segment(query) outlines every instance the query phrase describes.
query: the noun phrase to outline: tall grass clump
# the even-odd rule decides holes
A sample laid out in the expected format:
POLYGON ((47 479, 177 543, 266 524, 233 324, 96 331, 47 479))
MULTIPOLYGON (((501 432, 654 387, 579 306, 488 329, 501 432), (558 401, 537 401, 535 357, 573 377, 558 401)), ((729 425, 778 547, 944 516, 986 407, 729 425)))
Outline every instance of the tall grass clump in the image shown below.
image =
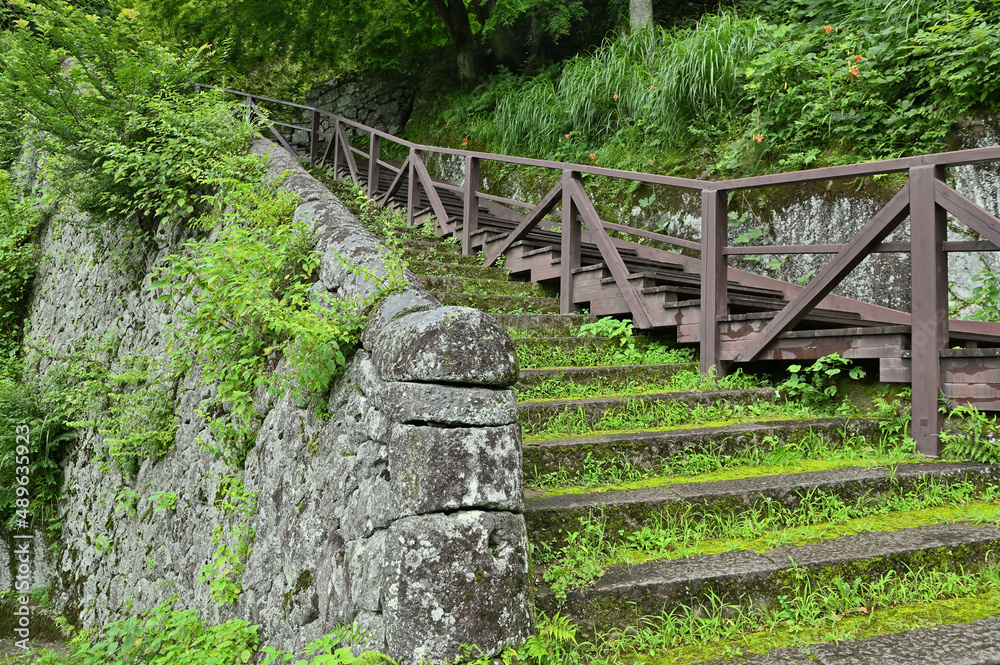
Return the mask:
POLYGON ((760 43, 763 23, 757 18, 745 19, 730 11, 706 16, 689 28, 670 30, 655 25, 630 33, 610 38, 592 54, 571 58, 557 77, 548 72, 532 80, 523 88, 511 91, 498 102, 494 118, 502 151, 539 154, 558 152, 558 145, 567 140, 585 153, 587 145, 618 140, 635 140, 637 134, 655 134, 661 143, 679 146, 689 140, 688 128, 693 121, 728 114, 744 104, 743 65, 760 43))

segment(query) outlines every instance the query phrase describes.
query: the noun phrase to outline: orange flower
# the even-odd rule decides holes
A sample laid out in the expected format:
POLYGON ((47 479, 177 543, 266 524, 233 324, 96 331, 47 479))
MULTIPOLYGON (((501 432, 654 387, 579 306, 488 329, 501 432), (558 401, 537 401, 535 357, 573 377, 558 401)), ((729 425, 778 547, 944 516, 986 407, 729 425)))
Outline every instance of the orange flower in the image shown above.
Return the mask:
POLYGON ((649 164, 653 164, 653 160, 651 159, 649 159, 648 162, 649 164))
POLYGON ((570 137, 570 134, 568 133, 563 136, 567 139, 571 138, 570 137))
POLYGON ((758 142, 761 142, 763 139, 763 134, 761 133, 762 134, 757 134, 753 136, 754 140, 758 142))
POLYGON ((855 55, 854 58, 855 61, 859 61, 863 58, 862 57, 859 53, 859 55, 855 55))
POLYGON ((857 67, 851 67, 850 74, 849 74, 851 78, 855 78, 859 75, 860 71, 857 67))
POLYGON ((613 96, 614 101, 615 100, 618 100, 619 96, 616 92, 613 96))
POLYGON ((649 88, 649 90, 653 90, 654 86, 652 85, 650 85, 649 88))
POLYGON ((462 143, 464 144, 466 144, 470 141, 466 138, 463 138, 462 143))
POLYGON ((596 154, 594 153, 590 153, 589 158, 592 160, 596 158, 596 154))
POLYGON ((832 29, 833 28, 829 25, 828 25, 824 27, 825 32, 829 33, 832 29))

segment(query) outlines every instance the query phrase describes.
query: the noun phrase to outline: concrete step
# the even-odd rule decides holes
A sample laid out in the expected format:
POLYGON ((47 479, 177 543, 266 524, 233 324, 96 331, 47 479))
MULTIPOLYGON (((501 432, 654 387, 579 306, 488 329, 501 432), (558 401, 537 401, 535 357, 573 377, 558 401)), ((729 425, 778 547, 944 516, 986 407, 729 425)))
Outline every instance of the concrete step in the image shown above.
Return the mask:
POLYGON ((551 616, 557 611, 573 619, 588 634, 615 629, 624 630, 647 617, 656 617, 681 607, 697 611, 722 604, 734 609, 774 605, 782 597, 799 597, 811 589, 828 588, 832 578, 876 582, 889 574, 900 575, 912 571, 960 571, 973 574, 991 565, 1000 544, 1000 531, 996 527, 957 523, 907 528, 892 532, 862 533, 804 545, 785 545, 763 553, 746 550, 609 568, 591 588, 569 590, 564 601, 559 601, 553 592, 543 589, 535 595, 535 608, 551 616))
POLYGON ((538 284, 503 280, 431 275, 419 275, 418 279, 428 290, 432 291, 454 293, 465 293, 490 296, 499 295, 550 299, 553 295, 550 290, 538 284))
MULTIPOLYGON (((710 405, 724 402, 737 405, 746 405, 763 402, 775 402, 776 394, 772 388, 759 389, 645 394, 629 396, 574 399, 560 399, 518 402, 519 421, 524 431, 535 432, 543 430, 550 421, 567 414, 581 414, 581 423, 594 427, 605 416, 628 413, 630 408, 641 411, 661 404, 670 406, 679 405, 690 407, 697 405, 710 405)), ((663 422, 663 426, 669 426, 677 423, 663 422)))
MULTIPOLYGON (((626 350, 619 339, 604 337, 577 337, 573 336, 561 337, 519 337, 511 335, 518 351, 518 358, 522 369, 569 367, 615 366, 620 361, 622 365, 634 363, 634 358, 630 359, 617 352, 626 350)), ((644 336, 634 336, 631 341, 635 351, 641 353, 657 340, 644 336)))
POLYGON ((599 317, 576 314, 496 314, 495 318, 514 336, 519 336, 525 333, 532 335, 550 337, 570 336, 583 324, 596 321, 599 317))
POLYGON ((779 520, 778 527, 788 526, 780 521, 792 511, 801 510, 806 496, 811 504, 832 495, 850 506, 860 502, 875 505, 888 496, 900 496, 919 491, 928 482, 937 482, 944 486, 967 481, 980 490, 996 485, 1000 478, 1000 466, 968 463, 911 463, 890 468, 844 468, 810 472, 773 475, 707 482, 669 484, 639 489, 537 497, 526 499, 525 514, 529 535, 533 542, 563 547, 567 534, 579 530, 579 519, 599 512, 605 524, 605 538, 613 542, 624 541, 631 531, 658 525, 675 525, 680 521, 693 521, 716 515, 769 514, 779 520))
POLYGON ((745 423, 714 427, 628 432, 591 436, 566 437, 534 443, 528 437, 523 448, 525 475, 537 477, 561 471, 569 478, 582 477, 586 463, 611 465, 625 463, 652 473, 662 468, 663 460, 682 458, 692 454, 726 455, 739 456, 754 447, 764 452, 779 444, 794 444, 809 436, 820 436, 834 446, 847 437, 863 437, 876 442, 880 436, 879 420, 873 419, 835 419, 802 421, 780 421, 745 423))
POLYGON ((557 313, 559 309, 559 301, 555 298, 545 298, 520 296, 486 295, 433 291, 433 295, 444 305, 470 307, 493 313, 557 313))
POLYGON ((464 277, 483 280, 508 280, 508 273, 504 270, 493 268, 485 268, 479 265, 469 265, 431 261, 408 260, 408 268, 417 275, 437 275, 455 277, 464 277))
POLYGON ((547 381, 558 381, 583 385, 600 384, 604 386, 626 383, 630 381, 651 384, 665 384, 682 371, 698 371, 698 363, 679 363, 681 364, 605 366, 532 369, 522 369, 515 389, 536 386, 547 381))
POLYGON ((918 663, 925 665, 995 665, 1000 662, 1000 615, 961 624, 952 624, 930 628, 923 628, 901 633, 878 635, 866 638, 805 646, 783 648, 763 654, 747 654, 734 659, 715 659, 702 665, 912 665, 918 663))
POLYGON ((475 256, 462 256, 460 248, 456 245, 451 245, 436 241, 428 241, 409 239, 401 239, 400 242, 403 248, 404 258, 411 263, 421 261, 462 265, 469 266, 481 266, 481 261, 475 256))

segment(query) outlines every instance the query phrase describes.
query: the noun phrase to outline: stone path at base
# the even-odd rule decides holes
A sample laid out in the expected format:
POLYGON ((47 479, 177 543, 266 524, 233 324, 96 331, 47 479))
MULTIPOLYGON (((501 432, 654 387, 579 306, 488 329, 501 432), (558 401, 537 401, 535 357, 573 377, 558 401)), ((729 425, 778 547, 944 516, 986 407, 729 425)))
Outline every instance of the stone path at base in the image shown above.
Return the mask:
POLYGON ((1000 615, 964 624, 958 624, 915 630, 904 633, 882 635, 834 644, 828 643, 798 649, 786 648, 759 655, 753 655, 731 660, 709 660, 704 665, 950 665, 1000 665, 1000 615))

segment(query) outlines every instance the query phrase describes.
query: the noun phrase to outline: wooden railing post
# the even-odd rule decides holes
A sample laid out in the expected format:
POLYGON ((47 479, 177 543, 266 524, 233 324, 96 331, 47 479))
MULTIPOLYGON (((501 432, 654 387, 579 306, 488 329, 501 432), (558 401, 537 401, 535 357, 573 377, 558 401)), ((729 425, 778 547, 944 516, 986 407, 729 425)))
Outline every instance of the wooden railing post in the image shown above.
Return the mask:
POLYGON ((941 379, 939 350, 947 346, 949 335, 947 278, 947 256, 943 248, 947 233, 946 211, 935 202, 935 180, 944 180, 944 168, 931 165, 910 168, 911 286, 911 345, 912 433, 918 451, 936 458, 939 453, 940 416, 938 409, 941 379))
POLYGON ((341 164, 341 154, 343 147, 340 137, 340 120, 334 120, 333 135, 334 146, 333 155, 333 166, 335 177, 339 177, 339 171, 341 164))
POLYGON ((311 164, 316 165, 318 160, 319 152, 320 117, 318 110, 313 108, 311 112, 311 120, 310 141, 309 158, 311 164))
POLYGON ((560 312, 565 315, 575 311, 573 281, 573 269, 581 266, 581 224, 572 194, 573 188, 569 186, 572 180, 581 178, 581 173, 568 170, 563 172, 563 192, 561 237, 560 278, 560 312))
POLYGON ((416 207, 419 204, 417 174, 415 163, 419 156, 419 151, 411 149, 409 162, 409 168, 407 190, 407 225, 411 227, 414 225, 414 215, 416 207))
POLYGON ((725 368, 721 359, 721 342, 719 334, 718 317, 727 314, 727 261, 722 251, 728 241, 727 192, 718 190, 702 190, 701 268, 700 346, 700 370, 704 373, 715 372, 717 377, 725 374, 725 368))
POLYGON ((478 228, 479 201, 478 194, 480 182, 480 161, 478 157, 467 156, 465 163, 463 223, 462 238, 462 245, 463 255, 472 256, 471 236, 477 232, 478 228))
POLYGON ((369 166, 368 171, 368 194, 369 198, 375 198, 378 191, 378 186, 379 168, 378 161, 380 158, 380 136, 372 132, 370 136, 369 166))

